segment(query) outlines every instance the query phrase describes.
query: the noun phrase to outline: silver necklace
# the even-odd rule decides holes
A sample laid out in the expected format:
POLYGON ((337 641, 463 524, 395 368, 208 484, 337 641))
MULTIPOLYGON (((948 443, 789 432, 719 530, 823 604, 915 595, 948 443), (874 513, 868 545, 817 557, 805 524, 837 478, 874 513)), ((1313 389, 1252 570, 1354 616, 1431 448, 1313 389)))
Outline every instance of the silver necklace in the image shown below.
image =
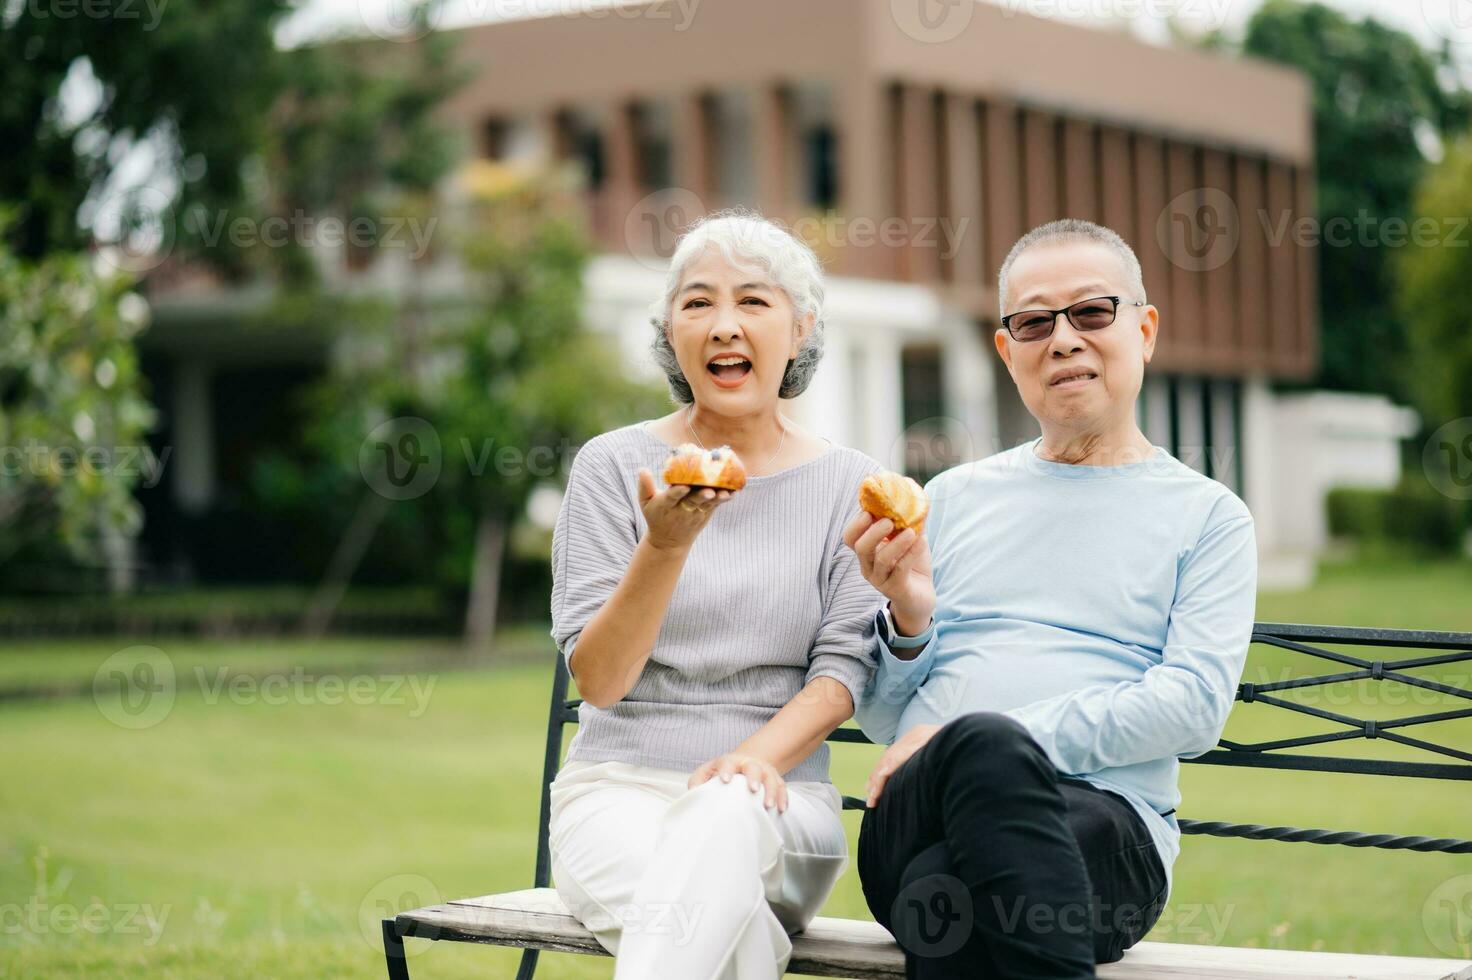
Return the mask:
MULTIPOLYGON (((786 429, 779 412, 777 416, 778 425, 782 432, 777 449, 762 468, 766 471, 779 455, 785 443, 786 429)), ((693 402, 684 414, 688 430, 702 451, 709 452, 703 444, 694 430, 691 420, 693 412, 693 402)))

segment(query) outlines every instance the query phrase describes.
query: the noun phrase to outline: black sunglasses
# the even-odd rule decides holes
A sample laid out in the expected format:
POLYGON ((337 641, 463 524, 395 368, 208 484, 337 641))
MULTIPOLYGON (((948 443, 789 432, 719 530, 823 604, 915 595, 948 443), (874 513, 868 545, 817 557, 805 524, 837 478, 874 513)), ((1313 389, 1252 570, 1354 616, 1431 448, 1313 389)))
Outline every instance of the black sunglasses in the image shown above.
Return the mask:
MULTIPOLYGON (((1104 296, 1084 300, 1058 310, 1029 310, 1017 312, 1001 318, 1001 323, 1013 339, 1020 342, 1029 342, 1047 339, 1053 332, 1058 314, 1066 315, 1076 330, 1086 332, 1101 329, 1113 323, 1122 299, 1118 296, 1104 296)), ((1123 301, 1128 305, 1144 307, 1145 302, 1123 301)))

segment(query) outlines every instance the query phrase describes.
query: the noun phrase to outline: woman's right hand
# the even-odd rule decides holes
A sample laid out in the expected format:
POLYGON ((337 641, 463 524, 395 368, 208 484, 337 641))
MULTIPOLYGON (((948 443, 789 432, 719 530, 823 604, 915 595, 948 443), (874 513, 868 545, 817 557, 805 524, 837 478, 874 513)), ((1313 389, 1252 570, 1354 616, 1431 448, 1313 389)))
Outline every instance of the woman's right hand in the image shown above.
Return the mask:
POLYGON ((648 526, 648 539, 651 545, 662 550, 686 550, 710 518, 715 509, 732 497, 732 491, 676 485, 657 492, 652 471, 642 467, 638 473, 640 505, 648 526))

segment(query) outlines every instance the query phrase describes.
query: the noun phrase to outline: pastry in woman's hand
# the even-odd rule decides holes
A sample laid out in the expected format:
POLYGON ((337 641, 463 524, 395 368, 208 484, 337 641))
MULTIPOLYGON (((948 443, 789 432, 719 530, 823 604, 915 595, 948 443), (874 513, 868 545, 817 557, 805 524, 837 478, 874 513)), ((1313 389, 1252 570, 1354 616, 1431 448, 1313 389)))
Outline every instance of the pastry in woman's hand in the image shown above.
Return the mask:
POLYGON ((861 484, 859 490, 859 507, 879 519, 888 519, 893 522, 896 532, 911 528, 920 534, 930 506, 923 489, 915 480, 896 472, 886 471, 868 476, 861 484))
POLYGON ((733 491, 741 490, 746 482, 746 471, 739 457, 729 446, 721 446, 707 451, 692 443, 686 443, 673 449, 663 472, 663 481, 669 485, 687 485, 693 487, 733 491))

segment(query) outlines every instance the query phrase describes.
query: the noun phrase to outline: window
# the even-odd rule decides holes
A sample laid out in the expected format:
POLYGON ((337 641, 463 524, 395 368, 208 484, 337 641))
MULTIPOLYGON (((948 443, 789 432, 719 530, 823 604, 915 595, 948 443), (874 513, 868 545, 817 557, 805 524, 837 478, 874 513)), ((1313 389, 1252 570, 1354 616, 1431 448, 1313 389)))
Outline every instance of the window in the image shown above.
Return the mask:
POLYGON ((832 125, 828 123, 818 123, 807 128, 803 136, 803 180, 806 203, 825 209, 834 208, 837 202, 836 145, 836 134, 832 125))
POLYGON ((670 112, 667 104, 642 103, 632 108, 631 117, 635 146, 636 181, 645 192, 659 190, 672 186, 672 157, 670 112))
POLYGON ((558 121, 559 158, 575 161, 582 167, 588 190, 596 190, 602 186, 606 173, 603 140, 598 128, 592 121, 577 113, 569 111, 559 114, 558 121))
POLYGON ((941 349, 937 346, 906 347, 902 352, 901 375, 902 421, 904 429, 903 466, 905 473, 922 483, 959 462, 957 448, 949 430, 949 421, 945 416, 944 386, 941 349))
POLYGON ((484 158, 493 161, 499 161, 504 159, 506 155, 507 140, 510 127, 506 119, 499 117, 490 117, 483 123, 481 133, 481 147, 484 158))
POLYGON ((716 196, 721 206, 752 206, 756 204, 756 178, 753 151, 753 129, 750 101, 746 93, 738 91, 720 93, 715 100, 715 166, 716 196))

